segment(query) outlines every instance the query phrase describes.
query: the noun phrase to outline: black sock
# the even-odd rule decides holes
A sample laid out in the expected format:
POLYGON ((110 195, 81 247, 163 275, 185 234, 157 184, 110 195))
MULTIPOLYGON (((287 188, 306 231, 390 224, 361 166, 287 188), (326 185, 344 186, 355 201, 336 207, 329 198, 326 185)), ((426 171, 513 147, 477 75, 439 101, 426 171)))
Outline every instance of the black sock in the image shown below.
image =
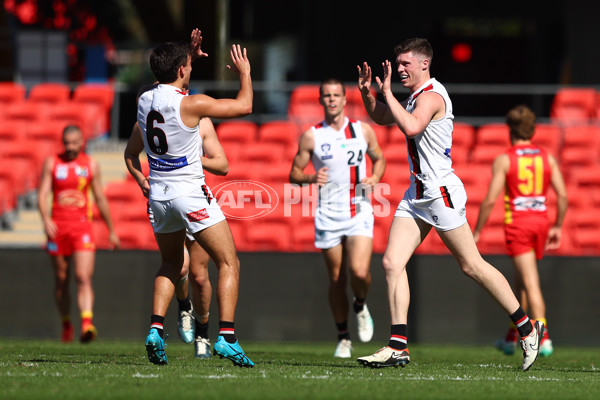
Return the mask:
POLYGON ((355 298, 353 305, 354 312, 357 313, 363 310, 364 306, 365 300, 364 298, 357 298, 359 297, 355 298))
POLYGON ((387 346, 397 350, 402 350, 407 349, 407 324, 397 324, 395 325, 391 325, 391 329, 390 340, 387 346))
POLYGON ((196 337, 207 338, 208 338, 208 322, 204 324, 199 321, 197 317, 195 320, 195 327, 196 337))
POLYGON ((186 299, 180 300, 178 299, 177 298, 179 311, 185 311, 190 312, 192 309, 192 305, 190 300, 189 297, 184 298, 186 299))
POLYGON ((338 341, 343 340, 341 339, 346 339, 350 340, 350 335, 348 329, 348 323, 349 322, 345 321, 341 323, 336 323, 336 325, 338 333, 338 341))
POLYGON ((510 318, 516 326, 520 336, 525 337, 529 335, 533 329, 532 323, 527 315, 520 306, 514 313, 510 315, 510 318))
POLYGON ((237 339, 235 335, 234 322, 226 321, 219 321, 219 335, 223 337, 227 343, 234 343, 238 340, 237 339))
POLYGON ((160 337, 164 339, 164 316, 154 315, 155 314, 151 315, 151 329, 153 328, 157 329, 157 331, 160 336, 160 337))

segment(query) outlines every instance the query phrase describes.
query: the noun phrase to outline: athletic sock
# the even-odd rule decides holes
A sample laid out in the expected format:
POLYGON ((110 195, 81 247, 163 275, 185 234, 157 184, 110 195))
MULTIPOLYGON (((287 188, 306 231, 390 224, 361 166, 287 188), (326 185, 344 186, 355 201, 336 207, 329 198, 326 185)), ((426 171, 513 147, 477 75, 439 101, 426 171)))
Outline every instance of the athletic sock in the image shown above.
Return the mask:
POLYGON ((70 326, 72 323, 71 321, 71 317, 68 315, 66 315, 61 317, 63 328, 70 326))
POLYGON ((235 343, 237 340, 235 335, 234 322, 226 321, 219 321, 219 335, 223 337, 227 343, 235 343))
POLYGON ((179 311, 183 311, 190 312, 192 309, 192 305, 190 300, 189 297, 184 298, 183 300, 177 299, 178 303, 178 307, 179 311))
POLYGON ((93 312, 91 311, 84 311, 82 312, 81 313, 81 322, 82 330, 86 330, 91 324, 92 326, 93 312))
POLYGON ((533 329, 533 325, 527 315, 520 306, 514 313, 510 315, 510 318, 516 326, 520 336, 525 337, 531 333, 533 329))
POLYGON ((345 339, 350 340, 350 334, 348 328, 348 323, 349 322, 345 321, 341 323, 336 323, 336 325, 338 333, 338 341, 345 339))
POLYGON ((403 350, 407 349, 407 324, 397 324, 395 325, 391 325, 391 329, 390 338, 388 345, 391 348, 397 350, 403 350))
POLYGON ((204 324, 202 323, 196 318, 195 321, 195 327, 196 337, 207 338, 208 338, 208 322, 204 324))
POLYGON ((164 339, 164 318, 163 316, 155 315, 151 315, 151 324, 150 329, 155 328, 160 336, 160 337, 164 339))
POLYGON ((360 312, 364 309, 365 299, 356 297, 354 300, 353 307, 355 313, 359 313, 360 312))

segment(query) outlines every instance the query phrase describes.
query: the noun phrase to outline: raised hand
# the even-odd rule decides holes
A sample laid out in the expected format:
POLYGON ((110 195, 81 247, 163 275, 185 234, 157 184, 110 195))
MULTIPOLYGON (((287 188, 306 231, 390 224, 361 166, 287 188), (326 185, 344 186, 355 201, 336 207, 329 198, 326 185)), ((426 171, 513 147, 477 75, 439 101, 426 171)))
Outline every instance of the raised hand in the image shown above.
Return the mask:
POLYGON ((358 86, 361 91, 366 93, 370 91, 372 79, 371 71, 371 67, 366 63, 368 62, 363 62, 362 69, 361 66, 357 66, 358 74, 358 86))
POLYGON ((389 60, 385 60, 382 64, 384 76, 383 74, 383 81, 378 77, 376 77, 376 81, 381 92, 382 91, 383 92, 391 90, 391 80, 392 70, 391 63, 389 60))
POLYGON ((192 50, 191 55, 192 53, 192 58, 194 59, 202 57, 208 57, 208 54, 204 52, 201 48, 201 44, 202 40, 201 31, 197 28, 192 31, 191 36, 191 42, 192 50))
POLYGON ((250 63, 247 56, 247 51, 244 47, 243 50, 239 44, 233 44, 230 53, 232 60, 233 65, 227 65, 226 67, 231 70, 237 72, 241 75, 245 73, 248 74, 250 73, 250 63))

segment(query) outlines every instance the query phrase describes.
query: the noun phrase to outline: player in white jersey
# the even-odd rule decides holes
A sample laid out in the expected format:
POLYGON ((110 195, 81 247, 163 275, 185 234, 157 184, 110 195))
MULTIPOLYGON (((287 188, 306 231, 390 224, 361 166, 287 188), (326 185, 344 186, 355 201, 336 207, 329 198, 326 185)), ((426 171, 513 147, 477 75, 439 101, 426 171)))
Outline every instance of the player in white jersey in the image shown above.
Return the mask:
POLYGON ((219 308, 219 336, 214 346, 214 353, 229 359, 236 365, 251 367, 255 364, 245 355, 235 336, 234 321, 239 285, 239 262, 231 231, 216 201, 205 184, 199 153, 198 125, 203 116, 221 119, 242 117, 251 113, 253 96, 250 68, 246 50, 234 44, 230 52, 233 66, 228 67, 239 74, 240 88, 235 99, 216 99, 203 94, 185 95, 190 81, 192 57, 206 55, 200 49, 200 39, 195 47, 185 43, 163 43, 154 48, 150 56, 150 66, 159 84, 154 88, 143 93, 139 98, 137 120, 142 131, 146 151, 150 166, 149 187, 149 199, 155 219, 154 232, 163 261, 155 279, 150 332, 146 339, 146 348, 149 360, 156 364, 164 364, 168 362, 164 349, 163 323, 166 312, 174 293, 174 284, 179 278, 183 264, 184 253, 183 248, 186 232, 192 233, 197 242, 208 252, 215 263, 219 274, 217 292, 219 308))
MULTIPOLYGON (((196 358, 211 358, 211 347, 208 332, 209 311, 212 293, 212 288, 209 277, 208 266, 210 257, 206 251, 197 243, 192 235, 186 232, 184 265, 181 272, 180 277, 175 286, 175 293, 178 304, 178 332, 181 339, 186 343, 194 343, 194 351, 196 358), (188 271, 193 288, 192 299, 190 303, 188 287, 188 271)), ((228 160, 215 132, 214 126, 209 118, 203 118, 199 125, 201 160, 204 170, 216 175, 227 175, 229 167, 228 160)), ((140 127, 136 121, 125 151, 125 160, 128 170, 132 172, 132 176, 141 179, 137 182, 140 187, 144 196, 148 197, 149 189, 148 179, 142 175, 135 175, 134 163, 139 164, 139 155, 144 149, 144 144, 140 127)), ((148 206, 149 221, 154 224, 152 209, 148 206)))
POLYGON ((386 276, 391 317, 391 333, 388 345, 372 355, 358 358, 358 362, 368 367, 404 366, 409 363, 410 357, 407 345, 407 318, 410 296, 406 267, 408 260, 433 227, 456 259, 464 273, 485 288, 510 316, 517 326, 521 337, 524 357, 522 369, 528 370, 537 357, 544 325, 538 321, 531 321, 521 307, 510 286, 502 274, 482 258, 477 248, 465 216, 466 194, 462 182, 452 173, 451 152, 453 122, 452 105, 444 87, 430 76, 430 67, 433 51, 427 39, 415 38, 404 41, 395 48, 397 68, 402 85, 410 91, 410 97, 401 104, 394 96, 391 89, 392 64, 387 60, 382 63, 384 75, 383 80, 376 76, 377 85, 386 102, 377 101, 371 92, 371 67, 365 62, 357 68, 359 85, 366 110, 376 123, 385 125, 395 123, 406 137, 411 171, 411 184, 397 210, 390 229, 388 244, 382 261, 386 276))
POLYGON ((336 79, 327 79, 320 84, 320 102, 324 108, 325 119, 302 134, 299 140, 298 152, 294 158, 290 174, 290 182, 297 184, 317 184, 319 188, 319 200, 315 216, 315 247, 322 249, 329 276, 329 300, 338 332, 338 344, 334 353, 335 357, 350 358, 352 349, 348 326, 349 303, 346 290, 348 269, 352 289, 355 295, 353 306, 357 318, 359 338, 364 342, 370 341, 373 335, 373 322, 365 302, 371 284, 370 263, 371 259, 374 217, 368 194, 380 180, 385 170, 385 161, 373 129, 366 123, 351 120, 344 115, 344 107, 346 103, 344 83, 336 79), (374 162, 371 176, 367 176, 366 165, 366 155, 374 162), (303 172, 311 160, 317 174, 308 175, 303 172))

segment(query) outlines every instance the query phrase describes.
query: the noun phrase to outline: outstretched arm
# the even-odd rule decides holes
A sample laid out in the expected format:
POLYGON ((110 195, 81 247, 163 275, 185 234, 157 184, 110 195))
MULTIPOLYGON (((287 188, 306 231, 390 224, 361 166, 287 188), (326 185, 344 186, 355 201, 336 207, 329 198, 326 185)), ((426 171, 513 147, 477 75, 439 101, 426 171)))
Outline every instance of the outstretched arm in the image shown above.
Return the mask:
POLYGON ((364 106, 368 114, 373 121, 379 125, 387 125, 395 123, 393 117, 389 111, 388 107, 385 103, 378 101, 371 91, 372 75, 371 67, 364 61, 361 69, 361 66, 357 66, 358 74, 358 84, 364 106))

